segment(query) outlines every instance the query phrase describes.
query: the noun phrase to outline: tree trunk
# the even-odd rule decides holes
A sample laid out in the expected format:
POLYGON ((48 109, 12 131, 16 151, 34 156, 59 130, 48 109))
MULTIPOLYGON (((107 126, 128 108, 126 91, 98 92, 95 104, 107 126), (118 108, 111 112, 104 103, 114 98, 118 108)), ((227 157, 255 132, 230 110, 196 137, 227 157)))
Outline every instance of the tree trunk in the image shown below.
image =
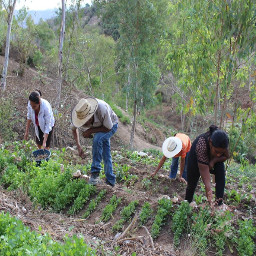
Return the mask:
POLYGON ((133 120, 131 133, 130 140, 130 150, 134 150, 133 149, 134 144, 133 146, 134 139, 135 129, 136 125, 135 127, 136 123, 136 115, 137 103, 136 98, 134 102, 133 115, 133 120))
POLYGON ((216 89, 215 102, 214 119, 214 123, 216 126, 217 122, 217 115, 219 108, 218 109, 219 95, 219 90, 220 74, 220 69, 221 55, 221 51, 218 52, 217 69, 217 78, 216 89))
POLYGON ((59 57, 58 74, 58 83, 57 100, 57 109, 59 108, 61 99, 62 83, 62 66, 63 48, 64 41, 65 29, 65 0, 62 0, 62 19, 60 35, 59 42, 59 57))
POLYGON ((2 74, 1 79, 1 87, 3 91, 6 89, 6 81, 8 66, 9 57, 10 41, 11 30, 13 17, 15 7, 16 3, 16 0, 13 0, 13 4, 9 3, 8 10, 8 21, 7 19, 8 26, 6 38, 5 56, 5 60, 3 66, 2 74))

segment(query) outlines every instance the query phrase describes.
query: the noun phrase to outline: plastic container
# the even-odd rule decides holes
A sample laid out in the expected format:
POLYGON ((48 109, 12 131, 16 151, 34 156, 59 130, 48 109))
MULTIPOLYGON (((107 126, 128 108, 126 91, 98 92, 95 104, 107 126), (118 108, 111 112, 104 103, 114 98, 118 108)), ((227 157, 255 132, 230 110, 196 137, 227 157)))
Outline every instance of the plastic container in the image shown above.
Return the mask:
POLYGON ((51 152, 49 150, 45 149, 39 149, 32 152, 34 158, 37 163, 37 165, 40 165, 42 161, 46 160, 47 161, 48 161, 51 155, 51 152), (45 156, 39 159, 37 159, 39 155, 45 156))

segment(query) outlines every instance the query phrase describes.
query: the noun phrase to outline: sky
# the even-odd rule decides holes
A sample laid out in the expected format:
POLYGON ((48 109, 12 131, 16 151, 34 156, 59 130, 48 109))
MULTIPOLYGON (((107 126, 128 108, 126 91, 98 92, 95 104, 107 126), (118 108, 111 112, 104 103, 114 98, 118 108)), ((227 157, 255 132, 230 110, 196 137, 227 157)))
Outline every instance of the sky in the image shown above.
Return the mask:
MULTIPOLYGON (((14 9, 18 10, 25 6, 30 10, 43 10, 59 8, 61 7, 61 0, 18 0, 16 4, 16 8, 14 9)), ((92 0, 82 0, 82 4, 84 5, 87 3, 91 4, 92 0)), ((72 2, 71 0, 67 0, 67 6, 72 2)))

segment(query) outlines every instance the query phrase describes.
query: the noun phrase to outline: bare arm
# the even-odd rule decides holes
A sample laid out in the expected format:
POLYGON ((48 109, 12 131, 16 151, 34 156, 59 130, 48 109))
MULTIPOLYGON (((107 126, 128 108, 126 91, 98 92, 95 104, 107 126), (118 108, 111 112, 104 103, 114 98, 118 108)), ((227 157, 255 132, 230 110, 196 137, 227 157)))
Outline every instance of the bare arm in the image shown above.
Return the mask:
POLYGON ((167 158, 164 156, 163 156, 158 165, 156 171, 150 176, 153 177, 154 177, 161 168, 166 160, 167 158))
POLYGON ((210 160, 209 166, 210 170, 214 167, 215 164, 219 162, 223 162, 227 160, 229 158, 230 158, 229 150, 227 149, 226 149, 223 155, 219 157, 215 157, 210 160))
POLYGON ((186 181, 182 176, 184 171, 185 165, 185 158, 182 158, 181 156, 180 165, 180 172, 179 179, 181 182, 188 183, 186 181))
POLYGON ((78 151, 79 156, 82 158, 86 157, 85 156, 80 144, 80 141, 79 132, 77 128, 73 128, 72 131, 74 139, 75 140, 78 151))
POLYGON ((45 133, 44 132, 44 137, 42 146, 44 147, 42 148, 46 148, 46 144, 48 137, 49 134, 45 133))
POLYGON ((102 132, 106 132, 106 133, 110 131, 111 130, 103 126, 100 127, 96 127, 90 128, 83 132, 83 137, 86 138, 90 138, 93 133, 102 132))
POLYGON ((27 119, 26 127, 24 136, 24 140, 28 140, 29 128, 32 121, 29 119, 27 119))
POLYGON ((212 205, 212 199, 213 197, 211 187, 211 178, 210 173, 209 166, 204 164, 198 163, 199 171, 206 189, 206 196, 211 207, 212 205))

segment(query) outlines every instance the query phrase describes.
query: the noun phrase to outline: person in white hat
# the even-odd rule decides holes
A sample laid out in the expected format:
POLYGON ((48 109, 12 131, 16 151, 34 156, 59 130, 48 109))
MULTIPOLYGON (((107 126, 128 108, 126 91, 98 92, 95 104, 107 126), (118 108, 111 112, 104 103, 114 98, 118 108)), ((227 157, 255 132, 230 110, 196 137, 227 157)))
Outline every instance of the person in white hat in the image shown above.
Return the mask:
POLYGON ((160 161, 155 172, 150 177, 154 177, 163 165, 167 158, 172 158, 171 171, 169 176, 171 179, 175 179, 178 171, 179 161, 179 157, 181 157, 180 165, 180 169, 179 180, 182 182, 186 183, 187 178, 186 165, 188 152, 190 151, 191 146, 191 142, 189 137, 185 134, 181 133, 177 133, 174 137, 170 137, 165 140, 162 146, 162 150, 164 155, 160 161))
POLYGON ((101 169, 101 162, 103 158, 104 164, 104 168, 106 179, 106 183, 114 187, 116 178, 113 172, 112 159, 111 154, 110 143, 110 139, 114 134, 117 130, 118 126, 118 117, 111 108, 105 101, 101 100, 91 97, 86 98, 82 98, 74 108, 72 111, 72 130, 75 141, 78 149, 78 153, 81 158, 84 158, 85 156, 80 144, 79 134, 78 129, 80 129, 84 138, 93 138, 92 155, 93 159, 91 167, 91 175, 89 183, 93 185, 100 183, 99 176, 101 169))

